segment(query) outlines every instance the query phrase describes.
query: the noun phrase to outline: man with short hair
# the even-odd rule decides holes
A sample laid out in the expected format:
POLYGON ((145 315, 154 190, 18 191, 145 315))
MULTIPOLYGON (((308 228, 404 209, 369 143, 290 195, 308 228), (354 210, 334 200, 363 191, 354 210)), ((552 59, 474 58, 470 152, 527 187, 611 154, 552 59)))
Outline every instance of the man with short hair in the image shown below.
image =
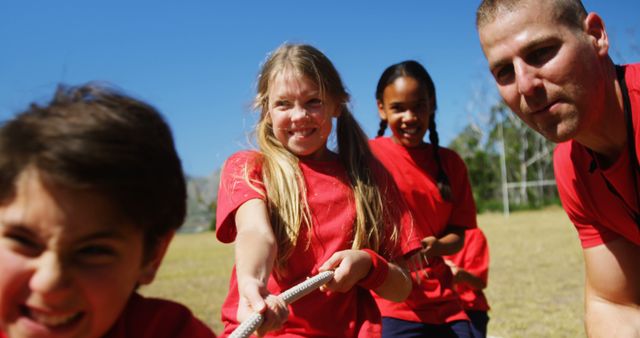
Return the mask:
POLYGON ((565 210, 577 229, 583 249, 586 269, 585 314, 586 329, 589 337, 640 337, 640 167, 638 157, 640 146, 640 64, 616 66, 608 55, 609 43, 603 20, 595 13, 587 13, 580 0, 484 0, 477 10, 477 27, 482 47, 501 95, 512 111, 533 129, 557 144, 554 154, 554 167, 559 193, 565 210))

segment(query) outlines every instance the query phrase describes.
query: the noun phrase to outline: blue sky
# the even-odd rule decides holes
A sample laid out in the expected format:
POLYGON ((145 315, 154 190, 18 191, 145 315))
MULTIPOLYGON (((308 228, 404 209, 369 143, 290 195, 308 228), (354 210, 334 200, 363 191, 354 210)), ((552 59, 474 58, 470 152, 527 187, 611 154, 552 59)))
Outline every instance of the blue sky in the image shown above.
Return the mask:
MULTIPOLYGON (((334 62, 351 94, 353 112, 370 137, 377 131, 378 119, 373 96, 378 77, 388 65, 407 59, 414 59, 422 62, 434 78, 438 94, 437 124, 442 143, 446 144, 496 98, 475 31, 474 16, 478 0, 426 1, 325 0, 321 1, 203 1, 146 1, 8 0, 0 4, 0 119, 7 119, 34 101, 48 101, 57 83, 78 84, 93 80, 107 81, 154 105, 164 114, 171 125, 186 173, 203 177, 218 169, 230 154, 247 146, 256 115, 250 108, 257 72, 267 53, 286 41, 312 44, 321 50, 334 62)), ((640 42, 640 0, 584 0, 587 9, 599 13, 605 20, 613 47, 612 55, 617 62, 640 61, 640 51, 635 50, 640 42)))

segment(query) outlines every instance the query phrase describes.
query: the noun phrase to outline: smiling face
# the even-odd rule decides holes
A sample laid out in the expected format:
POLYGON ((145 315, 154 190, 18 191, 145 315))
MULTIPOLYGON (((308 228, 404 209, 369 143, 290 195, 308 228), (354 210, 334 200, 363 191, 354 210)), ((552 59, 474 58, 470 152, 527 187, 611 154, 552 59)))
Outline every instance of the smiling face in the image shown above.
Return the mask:
POLYGON ((15 197, 0 206, 0 260, 2 267, 0 278, 0 331, 5 331, 11 338, 34 337, 102 337, 114 323, 137 285, 150 282, 157 266, 155 261, 143 264, 143 232, 122 219, 109 201, 100 195, 87 191, 67 189, 59 186, 44 183, 35 169, 28 169, 18 177, 15 197))
POLYGON ((317 85, 307 77, 298 75, 292 71, 283 70, 276 75, 270 84, 268 108, 268 116, 271 120, 275 137, 291 152, 299 157, 320 160, 325 159, 329 153, 326 144, 332 129, 332 118, 337 117, 338 113, 336 105, 330 101, 323 98, 317 85))
POLYGON ((429 97, 428 90, 412 77, 402 76, 396 79, 384 89, 382 102, 378 101, 378 107, 380 118, 387 121, 389 127, 393 134, 392 138, 396 143, 401 144, 406 147, 415 147, 424 143, 423 139, 429 127, 429 122, 431 117, 434 112, 433 107, 433 99, 429 97))
POLYGON ((607 56, 608 42, 601 19, 593 13, 586 18, 584 29, 571 28, 554 18, 552 4, 547 1, 529 1, 514 11, 501 13, 496 19, 478 28, 481 44, 500 93, 511 110, 530 126, 551 141, 560 142, 577 137, 601 120, 604 107, 604 73, 602 60, 607 56))

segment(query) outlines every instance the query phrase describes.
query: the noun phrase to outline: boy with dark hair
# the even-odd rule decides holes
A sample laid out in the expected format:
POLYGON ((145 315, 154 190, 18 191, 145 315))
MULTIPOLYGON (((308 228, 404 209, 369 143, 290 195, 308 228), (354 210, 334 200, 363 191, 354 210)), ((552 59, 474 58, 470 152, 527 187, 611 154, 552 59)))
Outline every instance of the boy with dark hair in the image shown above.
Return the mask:
POLYGON ((213 333, 184 306, 165 300, 144 298, 136 292, 137 287, 152 281, 176 229, 180 227, 185 217, 186 189, 181 164, 175 149, 170 129, 158 112, 151 106, 105 87, 90 84, 81 87, 59 88, 53 100, 46 106, 31 105, 29 109, 3 124, 0 129, 0 323, 0 337, 214 337, 213 333))

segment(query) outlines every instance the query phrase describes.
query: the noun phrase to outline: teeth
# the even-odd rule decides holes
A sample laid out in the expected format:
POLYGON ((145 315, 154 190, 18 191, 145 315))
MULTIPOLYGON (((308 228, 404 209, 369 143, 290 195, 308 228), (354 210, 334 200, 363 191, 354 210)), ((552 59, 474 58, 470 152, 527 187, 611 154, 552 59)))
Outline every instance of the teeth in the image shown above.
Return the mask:
POLYGON ((303 137, 308 136, 313 133, 314 129, 312 128, 310 128, 308 129, 292 130, 291 133, 294 136, 303 137))
POLYGON ((68 315, 47 315, 31 310, 30 313, 32 319, 41 324, 52 327, 60 326, 68 323, 79 316, 81 313, 76 313, 68 315))
POLYGON ((404 133, 412 135, 417 133, 417 128, 411 128, 407 129, 403 129, 404 133))

